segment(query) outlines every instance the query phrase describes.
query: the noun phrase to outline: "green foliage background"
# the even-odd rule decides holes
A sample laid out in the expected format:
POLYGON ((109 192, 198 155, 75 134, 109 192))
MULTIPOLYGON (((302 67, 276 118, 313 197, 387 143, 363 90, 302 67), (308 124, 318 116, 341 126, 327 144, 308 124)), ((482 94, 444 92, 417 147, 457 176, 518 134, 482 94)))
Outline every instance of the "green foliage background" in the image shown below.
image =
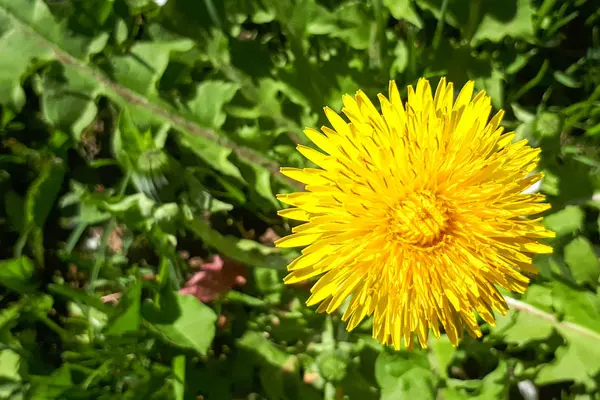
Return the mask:
POLYGON ((600 192, 600 9, 594 0, 169 0, 162 7, 149 0, 0 0, 0 346, 0 399, 270 399, 600 399, 600 264, 598 260, 600 192), (392 352, 371 340, 368 320, 349 335, 336 315, 326 317, 303 305, 309 294, 305 286, 283 287, 284 266, 297 254, 279 250, 258 240, 266 232, 284 235, 291 227, 275 214, 280 207, 273 194, 297 189, 277 172, 279 166, 310 166, 295 151, 296 143, 307 144, 301 128, 325 124, 321 107, 341 108, 341 95, 362 89, 372 96, 385 90, 391 77, 403 88, 425 75, 435 83, 443 74, 460 86, 469 78, 493 97, 494 107, 508 111, 504 125, 543 149, 541 169, 547 174, 541 188, 554 206, 544 223, 557 232, 554 254, 535 259, 540 274, 524 297, 511 299, 512 311, 494 327, 485 326, 483 340, 466 339, 455 350, 445 337, 431 341, 428 351, 392 352), (196 270, 190 265, 214 255, 247 265, 246 282, 207 304, 178 291, 196 270), (105 302, 114 293, 123 293, 117 302, 105 302))

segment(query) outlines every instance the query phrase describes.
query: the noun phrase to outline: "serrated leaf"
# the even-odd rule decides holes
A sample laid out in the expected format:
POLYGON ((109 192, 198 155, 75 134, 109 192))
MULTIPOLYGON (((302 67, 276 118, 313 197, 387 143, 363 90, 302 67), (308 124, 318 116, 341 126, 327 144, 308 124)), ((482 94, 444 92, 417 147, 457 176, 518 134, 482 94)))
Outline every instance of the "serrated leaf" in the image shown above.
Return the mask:
POLYGON ((575 280, 578 284, 582 284, 587 283, 594 287, 598 286, 598 279, 600 276, 600 262, 591 242, 587 239, 581 236, 576 238, 566 245, 564 249, 564 255, 565 261, 569 267, 572 274, 575 280))
MULTIPOLYGON (((157 87, 162 75, 167 67, 172 52, 187 52, 195 45, 190 39, 175 38, 136 43, 127 54, 106 57, 106 73, 88 63, 87 55, 100 51, 104 46, 99 39, 91 42, 68 31, 55 21, 42 0, 1 0, 0 5, 0 18, 4 18, 4 26, 0 21, 0 35, 3 25, 8 33, 17 32, 20 36, 15 42, 20 47, 7 49, 7 53, 24 54, 24 58, 4 57, 5 62, 17 63, 17 67, 8 63, 2 71, 10 71, 10 76, 3 80, 0 73, 0 87, 6 86, 2 93, 10 97, 3 100, 21 104, 24 100, 19 81, 21 75, 35 59, 42 59, 47 55, 48 60, 56 59, 62 63, 61 68, 51 68, 41 74, 35 87, 41 98, 42 112, 47 121, 68 130, 77 140, 81 139, 81 130, 92 122, 96 109, 95 101, 101 96, 105 96, 122 107, 127 108, 143 131, 156 123, 167 124, 179 130, 184 135, 201 135, 207 143, 198 147, 195 151, 208 159, 223 160, 222 154, 230 154, 234 144, 228 139, 199 125, 188 108, 181 105, 176 106, 160 97, 157 87)), ((271 162, 259 154, 252 152, 252 157, 267 165, 271 162)), ((228 165, 224 172, 236 176, 234 167, 228 165)), ((219 113, 214 122, 221 125, 223 113, 219 113)), ((244 153, 241 157, 247 157, 251 151, 246 149, 244 153)), ((224 163, 216 162, 216 168, 222 167, 224 163)), ((204 112, 203 116, 208 118, 211 112, 204 112)), ((7 44, 13 38, 6 36, 7 44)))
MULTIPOLYGON (((548 320, 527 312, 519 311, 515 308, 511 308, 506 316, 496 313, 496 324, 491 333, 491 336, 501 338, 504 342, 520 346, 526 346, 529 342, 543 340, 552 334, 554 324, 548 320)), ((548 313, 552 312, 553 301, 551 288, 538 284, 530 286, 522 299, 522 301, 548 313)))
POLYGON ((80 142, 83 131, 94 121, 98 111, 95 99, 105 92, 101 83, 89 77, 78 68, 68 64, 63 66, 57 66, 53 69, 54 73, 49 72, 40 76, 35 87, 37 93, 40 97, 42 115, 49 123, 70 133, 76 142, 80 142), (62 79, 58 79, 55 75, 62 73, 62 79))
POLYGON ((240 87, 240 85, 235 83, 220 81, 204 81, 197 86, 195 96, 187 104, 194 118, 201 126, 217 130, 221 128, 226 119, 226 115, 222 107, 231 101, 240 87))
POLYGON ((553 332, 553 324, 546 320, 524 312, 512 311, 507 316, 497 316, 496 321, 496 326, 492 335, 502 338, 504 342, 517 345, 525 345, 531 341, 544 340, 553 332))
POLYGON ((129 51, 127 55, 112 57, 109 60, 110 67, 109 71, 114 80, 132 90, 140 95, 150 98, 158 98, 158 93, 157 84, 167 67, 171 52, 185 52, 190 50, 193 46, 193 42, 189 39, 182 39, 178 40, 164 41, 140 42, 136 43, 129 51))
POLYGON ((391 353, 383 351, 377 359, 375 366, 375 375, 378 383, 381 389, 381 400, 387 400, 407 398, 408 399, 417 398, 425 400, 429 399, 434 400, 436 395, 437 378, 431 369, 425 352, 417 353, 401 352, 391 353))
POLYGON ((600 358, 600 348, 598 338, 593 338, 572 331, 572 330, 559 327, 558 330, 567 342, 566 346, 562 346, 556 350, 555 360, 544 365, 536 377, 535 383, 539 385, 543 385, 572 380, 589 385, 594 385, 593 378, 600 370, 600 363, 597 362, 600 358))
POLYGON ((10 57, 3 57, 0 63, 0 103, 10 105, 16 109, 20 109, 24 105, 25 97, 21 84, 27 72, 31 71, 30 66, 34 59, 38 65, 54 60, 59 59, 59 54, 53 50, 53 46, 69 53, 76 59, 86 60, 89 55, 94 54, 102 50, 108 38, 108 34, 102 33, 92 39, 76 37, 65 32, 65 28, 56 23, 52 15, 42 0, 0 0, 0 51, 6 55, 10 54, 10 57), (38 40, 32 40, 32 36, 38 36, 38 40), (32 25, 36 27, 35 32, 31 30, 32 25))
POLYGON ((179 142, 181 146, 187 148, 198 156, 214 169, 243 182, 244 180, 241 173, 236 165, 231 162, 230 157, 233 151, 232 149, 217 145, 217 144, 198 135, 184 135, 179 137, 179 142))
POLYGON ((330 34, 331 36, 339 38, 345 41, 348 45, 357 50, 363 50, 368 48, 371 40, 371 29, 373 22, 373 18, 364 4, 359 2, 349 2, 341 5, 336 11, 336 14, 340 28, 330 34))
POLYGON ((206 354, 212 342, 215 332, 215 324, 217 317, 213 310, 194 297, 169 291, 160 295, 160 302, 158 306, 146 303, 142 307, 142 316, 150 323, 152 327, 164 340, 173 345, 194 350, 201 354, 206 354))
POLYGON ((309 5, 309 9, 307 11, 305 20, 306 22, 306 31, 307 35, 325 35, 330 34, 339 28, 337 27, 335 15, 326 8, 315 2, 306 2, 305 4, 309 5))
POLYGON ((447 336, 441 336, 439 339, 434 337, 429 339, 429 346, 431 349, 429 358, 431 363, 435 368, 441 378, 445 379, 449 376, 447 370, 456 352, 456 348, 451 344, 447 336))
POLYGON ((507 3, 492 2, 486 3, 485 9, 485 13, 472 39, 472 44, 477 44, 485 40, 489 40, 497 43, 505 37, 509 37, 523 39, 532 39, 535 33, 533 17, 534 13, 530 0, 516 0, 515 2, 507 3))
POLYGON ((559 281, 555 281, 548 284, 552 289, 553 307, 561 314, 564 321, 571 322, 585 328, 600 334, 600 303, 594 293, 585 290, 575 289, 559 281))
POLYGON ((547 216, 544 218, 543 223, 547 228, 555 232, 557 238, 578 232, 582 230, 585 215, 582 209, 578 206, 569 205, 563 209, 547 216))

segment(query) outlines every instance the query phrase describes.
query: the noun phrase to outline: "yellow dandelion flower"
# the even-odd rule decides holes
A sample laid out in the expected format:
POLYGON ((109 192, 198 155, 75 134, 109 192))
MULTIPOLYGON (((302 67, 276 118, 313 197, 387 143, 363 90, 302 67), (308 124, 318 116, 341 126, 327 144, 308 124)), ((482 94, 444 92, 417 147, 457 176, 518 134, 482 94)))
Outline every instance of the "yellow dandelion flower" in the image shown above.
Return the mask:
POLYGON ((530 280, 520 272, 535 272, 531 257, 536 253, 550 253, 553 249, 537 240, 555 236, 541 225, 541 218, 527 218, 550 208, 541 194, 523 194, 524 190, 542 178, 535 170, 541 151, 528 146, 525 140, 513 143, 514 133, 503 133, 501 110, 488 121, 491 110, 490 98, 482 91, 473 98, 474 83, 468 82, 453 102, 454 86, 442 78, 434 94, 427 79, 420 79, 415 88, 408 86, 408 100, 402 103, 395 81, 389 84, 389 99, 379 94, 381 114, 361 90, 353 97, 344 95, 342 110, 349 122, 329 108, 324 109, 332 128, 322 127, 322 133, 306 128, 305 133, 323 152, 299 144, 298 150, 320 168, 281 168, 283 174, 306 185, 305 192, 279 195, 280 201, 294 207, 280 211, 280 216, 306 222, 292 229, 292 234, 277 241, 277 247, 304 247, 302 254, 289 265, 285 283, 292 284, 322 275, 312 288, 308 306, 320 303, 317 311, 332 313, 351 297, 342 318, 350 331, 368 316, 373 316, 373 338, 399 349, 403 338, 405 347, 412 350, 415 333, 421 346, 426 347, 430 328, 438 338, 441 324, 452 345, 457 345, 465 328, 474 338, 482 335, 474 311, 490 325, 495 325, 493 310, 506 314, 507 305, 497 286, 523 294, 530 280))

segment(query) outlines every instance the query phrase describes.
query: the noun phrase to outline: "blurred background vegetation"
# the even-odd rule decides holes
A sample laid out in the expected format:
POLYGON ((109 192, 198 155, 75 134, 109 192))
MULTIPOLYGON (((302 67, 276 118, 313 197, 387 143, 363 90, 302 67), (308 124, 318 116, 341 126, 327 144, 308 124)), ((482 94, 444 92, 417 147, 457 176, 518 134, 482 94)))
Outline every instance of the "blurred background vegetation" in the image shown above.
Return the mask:
POLYGON ((600 399, 600 264, 598 260, 600 191, 600 4, 594 0, 79 0, 0 0, 0 399, 449 399, 600 399), (389 78, 403 88, 423 76, 435 83, 445 75, 459 87, 471 78, 491 95, 495 109, 506 109, 505 127, 543 149, 540 169, 547 175, 539 189, 553 205, 545 223, 557 232, 552 255, 535 258, 540 273, 525 296, 511 300, 512 311, 494 327, 484 326, 483 340, 466 339, 455 350, 445 337, 430 340, 429 349, 411 353, 390 351, 371 340, 369 320, 348 334, 337 313, 327 318, 304 306, 308 285, 283 286, 286 265, 298 253, 273 249, 273 241, 291 229, 275 212, 281 207, 273 194, 299 189, 278 174, 278 166, 311 166, 294 150, 297 143, 307 144, 301 129, 324 124, 323 105, 340 110, 342 94, 362 89, 371 96, 386 91, 389 78))

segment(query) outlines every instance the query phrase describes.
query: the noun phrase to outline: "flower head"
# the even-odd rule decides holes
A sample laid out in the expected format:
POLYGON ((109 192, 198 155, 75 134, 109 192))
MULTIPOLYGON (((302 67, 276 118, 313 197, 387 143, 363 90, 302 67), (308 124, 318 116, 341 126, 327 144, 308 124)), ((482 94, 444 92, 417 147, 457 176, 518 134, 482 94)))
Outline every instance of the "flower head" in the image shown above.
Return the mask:
POLYGON ((489 119, 491 109, 490 98, 482 91, 472 98, 474 82, 467 82, 454 101, 454 86, 442 78, 434 94, 427 79, 420 79, 415 89, 408 85, 408 100, 402 103, 395 81, 390 82, 389 99, 379 94, 381 114, 361 90, 353 97, 344 95, 342 110, 349 122, 327 107, 325 113, 333 129, 322 126, 322 133, 306 128, 305 133, 323 152, 299 144, 298 150, 320 168, 281 168, 282 173, 306 185, 305 192, 279 195, 280 201, 294 207, 280 211, 281 216, 306 222, 292 229, 292 234, 277 241, 277 247, 304 247, 302 254, 289 265, 285 282, 290 284, 321 276, 312 288, 307 305, 319 304, 318 311, 334 312, 350 297, 343 316, 350 331, 368 316, 373 316, 373 337, 399 350, 403 338, 405 347, 412 349, 415 335, 422 347, 426 347, 430 328, 438 338, 442 326, 453 345, 457 345, 465 328, 474 338, 482 335, 474 311, 490 325, 494 325, 494 310, 506 314, 507 305, 497 286, 519 293, 525 292, 529 280, 522 272, 536 272, 531 263, 534 253, 550 253, 553 249, 537 240, 555 236, 541 225, 541 219, 527 218, 549 208, 542 195, 522 193, 543 176, 534 173, 541 150, 529 147, 526 141, 513 142, 514 133, 505 133, 500 125, 502 110, 489 119))

